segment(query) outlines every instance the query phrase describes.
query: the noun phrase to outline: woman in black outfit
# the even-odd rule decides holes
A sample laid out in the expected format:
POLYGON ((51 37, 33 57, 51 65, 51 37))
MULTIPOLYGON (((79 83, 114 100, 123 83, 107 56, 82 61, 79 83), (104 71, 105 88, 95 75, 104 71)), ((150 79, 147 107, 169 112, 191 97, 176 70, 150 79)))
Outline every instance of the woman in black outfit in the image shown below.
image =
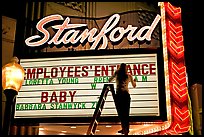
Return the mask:
POLYGON ((130 103, 131 100, 128 87, 128 85, 130 81, 132 85, 135 89, 136 87, 136 82, 135 78, 134 81, 132 75, 128 74, 127 72, 127 68, 125 63, 121 63, 119 69, 115 71, 114 75, 110 77, 109 82, 112 82, 115 78, 116 80, 116 88, 115 103, 119 118, 121 122, 122 130, 118 131, 118 132, 123 134, 128 135, 129 131, 129 121, 130 103))

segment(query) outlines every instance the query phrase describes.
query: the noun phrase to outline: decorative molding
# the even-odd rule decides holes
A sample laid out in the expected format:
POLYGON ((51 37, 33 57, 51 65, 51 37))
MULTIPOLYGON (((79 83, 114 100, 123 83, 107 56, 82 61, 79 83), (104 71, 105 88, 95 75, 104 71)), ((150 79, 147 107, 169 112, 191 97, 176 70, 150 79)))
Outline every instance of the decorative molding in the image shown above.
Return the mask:
POLYGON ((79 11, 83 13, 85 8, 84 3, 85 2, 56 2, 57 4, 61 4, 61 5, 74 9, 72 10, 76 10, 79 11))
POLYGON ((12 18, 6 16, 2 16, 2 30, 1 28, 2 40, 3 40, 11 42, 14 42, 15 38, 16 26, 16 20, 12 18))

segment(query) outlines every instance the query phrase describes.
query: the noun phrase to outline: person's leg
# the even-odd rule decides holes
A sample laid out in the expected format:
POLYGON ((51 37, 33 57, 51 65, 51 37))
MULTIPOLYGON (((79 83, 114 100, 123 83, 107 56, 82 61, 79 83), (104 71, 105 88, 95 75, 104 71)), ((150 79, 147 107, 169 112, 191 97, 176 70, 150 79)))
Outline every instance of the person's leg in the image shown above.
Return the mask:
POLYGON ((115 96, 115 104, 118 115, 118 117, 121 123, 121 127, 122 129, 117 132, 119 133, 123 133, 123 129, 122 131, 123 127, 122 128, 123 123, 122 125, 123 121, 122 123, 123 119, 122 121, 123 118, 123 113, 122 115, 123 111, 122 108, 123 110, 123 101, 121 99, 122 95, 119 93, 118 92, 115 96))
POLYGON ((123 132, 126 136, 129 132, 129 118, 130 104, 130 96, 127 92, 127 94, 124 94, 123 99, 124 97, 124 101, 123 106, 121 111, 123 112, 122 115, 122 120, 121 121, 123 129, 123 132))
POLYGON ((120 96, 121 95, 117 94, 115 96, 115 104, 118 115, 119 119, 121 119, 121 101, 120 96))

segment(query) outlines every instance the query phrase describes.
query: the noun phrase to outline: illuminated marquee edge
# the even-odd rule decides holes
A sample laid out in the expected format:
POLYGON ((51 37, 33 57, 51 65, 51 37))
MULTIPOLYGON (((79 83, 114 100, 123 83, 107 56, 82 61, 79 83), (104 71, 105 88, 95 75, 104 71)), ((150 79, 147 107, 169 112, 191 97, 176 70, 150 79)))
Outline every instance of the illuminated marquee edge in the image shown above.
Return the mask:
MULTIPOLYGON (((148 127, 141 131, 132 131, 133 135, 143 135, 147 134, 158 135, 162 135, 175 134, 173 135, 184 133, 190 131, 192 127, 191 122, 192 121, 191 110, 190 99, 188 94, 187 81, 186 70, 184 56, 183 36, 182 32, 181 17, 181 8, 172 6, 169 2, 159 2, 158 5, 160 6, 161 14, 162 36, 163 51, 164 63, 165 85, 166 96, 167 116, 167 121, 160 124, 155 122, 148 123, 149 129, 148 127), (180 22, 174 24, 175 19, 180 22), (169 16, 172 18, 165 18, 169 16), (177 105, 179 102, 179 106, 177 105)), ((144 122, 140 124, 146 125, 144 122)))

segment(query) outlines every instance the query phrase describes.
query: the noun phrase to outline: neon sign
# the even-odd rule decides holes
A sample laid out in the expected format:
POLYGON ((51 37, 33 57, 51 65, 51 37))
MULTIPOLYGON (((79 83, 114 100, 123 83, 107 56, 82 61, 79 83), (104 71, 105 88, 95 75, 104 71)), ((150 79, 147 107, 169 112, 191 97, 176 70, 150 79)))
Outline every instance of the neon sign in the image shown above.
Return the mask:
POLYGON ((168 121, 161 123, 156 124, 156 122, 152 123, 149 127, 144 130, 138 130, 134 131, 134 135, 142 134, 143 135, 147 134, 156 135, 176 135, 181 134, 186 132, 190 132, 192 128, 191 122, 192 122, 191 114, 190 99, 188 95, 187 78, 185 62, 184 57, 184 46, 183 31, 181 21, 181 7, 176 7, 172 5, 168 2, 160 2, 161 12, 162 34, 163 50, 164 54, 165 78, 166 82, 167 108, 167 112, 168 121))
POLYGON ((118 42, 123 38, 126 33, 127 37, 127 40, 131 42, 136 40, 141 41, 151 41, 151 35, 158 23, 160 19, 160 15, 157 15, 151 25, 152 26, 143 26, 142 28, 138 29, 138 27, 133 27, 132 25, 128 25, 127 28, 121 27, 117 27, 117 23, 118 24, 120 19, 120 15, 119 14, 115 14, 110 17, 104 25, 98 34, 96 33, 98 32, 97 28, 92 28, 91 30, 87 29, 87 24, 70 24, 70 19, 68 16, 65 20, 64 19, 61 15, 57 14, 54 14, 56 15, 52 15, 45 17, 38 22, 36 26, 37 30, 43 34, 43 36, 37 35, 32 36, 26 39, 25 42, 27 46, 34 47, 40 46, 46 43, 50 45, 51 44, 53 44, 58 45, 62 43, 65 44, 70 44, 83 43, 87 41, 93 44, 90 48, 91 49, 97 49, 97 48, 101 40, 102 42, 102 46, 98 49, 106 49, 108 44, 108 39, 112 42, 118 42), (60 25, 55 25, 50 27, 57 30, 57 31, 52 38, 48 30, 44 27, 47 23, 55 21, 60 21, 58 20, 63 20, 65 21, 60 25), (63 32, 64 34, 65 35, 61 36, 63 32), (64 31, 67 30, 66 32, 64 31))

